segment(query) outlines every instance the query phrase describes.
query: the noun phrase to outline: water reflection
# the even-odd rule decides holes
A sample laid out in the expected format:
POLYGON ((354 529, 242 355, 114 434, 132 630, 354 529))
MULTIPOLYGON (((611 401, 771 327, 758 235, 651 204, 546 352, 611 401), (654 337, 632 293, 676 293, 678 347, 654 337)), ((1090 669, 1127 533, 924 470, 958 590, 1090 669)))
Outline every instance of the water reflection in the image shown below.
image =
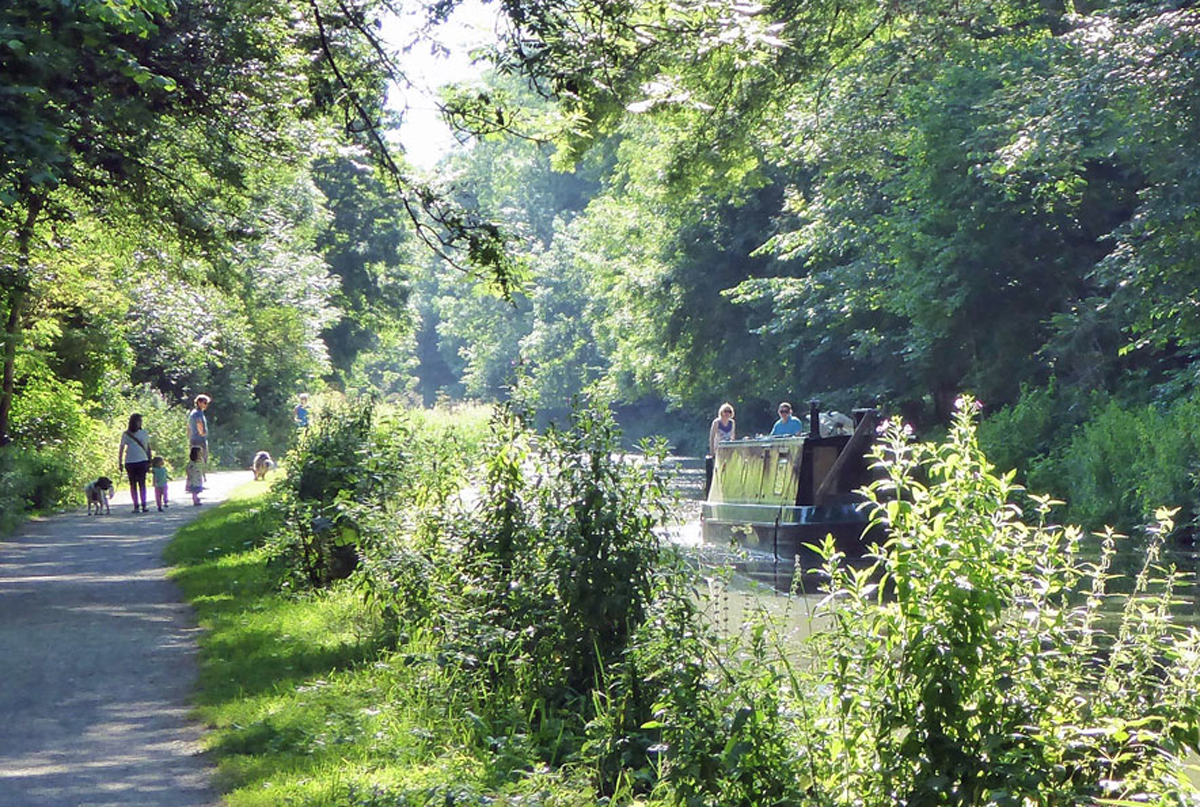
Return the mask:
MULTIPOLYGON (((667 463, 671 478, 671 489, 678 498, 675 525, 666 529, 670 540, 682 547, 704 567, 712 569, 727 568, 734 570, 735 577, 731 584, 737 590, 787 593, 792 589, 795 566, 793 554, 796 547, 773 546, 765 541, 736 548, 704 543, 700 537, 699 506, 704 497, 704 458, 672 456, 667 463)), ((1160 564, 1164 569, 1172 566, 1186 576, 1176 592, 1177 602, 1173 609, 1173 617, 1182 624, 1200 626, 1200 587, 1195 582, 1200 571, 1200 547, 1170 538, 1161 553, 1160 564)), ((1130 592, 1144 562, 1147 538, 1135 536, 1119 540, 1110 573, 1116 576, 1109 583, 1109 593, 1122 594, 1130 592)), ((1100 557, 1100 537, 1088 536, 1081 550, 1085 559, 1096 560, 1100 557)), ((797 583, 802 591, 810 594, 819 591, 820 579, 805 574, 797 583)), ((1105 610, 1115 613, 1123 607, 1124 597, 1109 598, 1105 610)), ((815 564, 815 559, 804 558, 803 565, 808 568, 815 564)))
MULTIPOLYGON (((788 594, 793 587, 794 559, 786 546, 757 541, 753 533, 748 534, 745 545, 736 547, 703 543, 699 521, 700 503, 704 497, 704 458, 672 456, 668 458, 668 471, 671 475, 671 490, 679 499, 675 510, 677 522, 665 531, 669 540, 681 547, 704 568, 713 569, 729 568, 736 573, 731 585, 736 591, 771 591, 788 594)), ((817 591, 818 581, 809 575, 799 582, 803 590, 811 593, 817 591)))

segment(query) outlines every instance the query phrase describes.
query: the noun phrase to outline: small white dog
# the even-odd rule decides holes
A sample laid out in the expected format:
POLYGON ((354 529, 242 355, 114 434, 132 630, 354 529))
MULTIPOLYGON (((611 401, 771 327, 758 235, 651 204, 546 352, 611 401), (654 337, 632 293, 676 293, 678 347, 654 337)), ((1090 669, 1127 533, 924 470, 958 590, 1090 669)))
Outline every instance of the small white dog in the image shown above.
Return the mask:
POLYGON ((272 459, 269 453, 265 451, 260 451, 254 456, 252 467, 255 479, 260 481, 265 479, 268 472, 275 469, 276 464, 272 459))
POLYGON ((99 515, 103 506, 105 514, 110 514, 109 501, 113 493, 113 484, 110 478, 102 476, 84 486, 84 490, 88 508, 88 515, 99 515))

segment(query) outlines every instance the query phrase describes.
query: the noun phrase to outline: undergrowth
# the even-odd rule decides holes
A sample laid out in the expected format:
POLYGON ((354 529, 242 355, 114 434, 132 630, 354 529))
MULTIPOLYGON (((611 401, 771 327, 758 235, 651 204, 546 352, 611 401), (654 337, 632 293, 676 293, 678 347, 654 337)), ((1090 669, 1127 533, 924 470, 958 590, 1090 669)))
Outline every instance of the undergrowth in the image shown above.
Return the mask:
MULTIPOLYGON (((764 607, 725 623, 697 571, 655 538, 664 491, 652 449, 639 458, 621 455, 615 426, 600 407, 583 407, 563 430, 534 435, 513 412, 495 416, 478 477, 466 476, 472 464, 404 439, 400 493, 331 497, 352 521, 360 566, 350 579, 306 587, 269 559, 291 515, 261 499, 237 499, 181 532, 171 558, 205 628, 200 715, 215 727, 210 740, 231 805, 825 805, 1180 805, 1196 803, 1181 761, 1198 746, 1200 637, 1170 619, 1182 579, 1158 557, 1169 513, 1147 532, 1143 571, 1130 581, 1115 581, 1110 559, 1123 538, 1106 532, 1098 557, 1080 552, 1082 532, 1052 523, 1053 502, 1043 497, 1022 512, 1011 475, 997 475, 977 446, 972 403, 966 402, 941 445, 913 443, 895 423, 880 439, 879 480, 867 494, 887 537, 870 568, 852 570, 826 541, 825 589, 813 608, 813 636, 799 642, 764 607)), ((306 450, 327 446, 343 457, 346 442, 314 440, 306 450)), ((320 468, 322 457, 296 458, 320 468)))

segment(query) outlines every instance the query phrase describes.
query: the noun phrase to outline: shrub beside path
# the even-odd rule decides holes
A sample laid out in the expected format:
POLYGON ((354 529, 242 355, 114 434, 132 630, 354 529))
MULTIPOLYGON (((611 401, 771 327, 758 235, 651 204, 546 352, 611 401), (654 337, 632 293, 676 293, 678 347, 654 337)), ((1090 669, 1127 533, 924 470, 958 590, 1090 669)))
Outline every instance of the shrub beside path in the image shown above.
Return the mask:
POLYGON ((200 727, 187 717, 197 675, 196 644, 198 629, 175 584, 168 580, 162 552, 176 530, 252 477, 248 472, 211 473, 202 508, 193 507, 180 482, 171 484, 171 508, 133 517, 128 492, 118 494, 109 516, 87 517, 82 510, 31 522, 0 544, 0 805, 7 807, 113 807, 131 805, 163 807, 209 807, 221 802, 209 783, 211 768, 199 751, 200 727))

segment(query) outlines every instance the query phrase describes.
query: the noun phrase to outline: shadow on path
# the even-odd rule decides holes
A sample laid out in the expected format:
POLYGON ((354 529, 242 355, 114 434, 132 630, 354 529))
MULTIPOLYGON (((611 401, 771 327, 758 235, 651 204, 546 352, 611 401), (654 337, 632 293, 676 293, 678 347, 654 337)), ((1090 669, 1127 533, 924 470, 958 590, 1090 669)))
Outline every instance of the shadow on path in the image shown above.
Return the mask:
POLYGON ((158 807, 207 807, 221 803, 209 785, 210 766, 199 754, 200 728, 186 718, 197 675, 195 623, 176 586, 167 579, 162 551, 177 529, 251 477, 249 472, 210 473, 205 507, 192 507, 179 483, 170 489, 174 505, 164 511, 132 516, 127 490, 112 503, 112 515, 88 517, 81 512, 56 516, 28 524, 0 546, 0 804, 4 807, 106 807, 120 805, 154 805, 158 807))

